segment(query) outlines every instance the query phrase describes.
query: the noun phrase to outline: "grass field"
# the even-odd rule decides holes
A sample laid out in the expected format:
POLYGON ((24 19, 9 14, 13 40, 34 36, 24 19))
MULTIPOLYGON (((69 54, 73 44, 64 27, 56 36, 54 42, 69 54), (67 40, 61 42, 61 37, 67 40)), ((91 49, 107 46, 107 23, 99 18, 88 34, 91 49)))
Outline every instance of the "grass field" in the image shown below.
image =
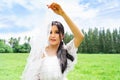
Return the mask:
MULTIPOLYGON (((120 80, 120 54, 79 54, 78 56, 78 60, 76 65, 75 66, 74 70, 69 73, 68 76, 68 80, 120 80)), ((28 54, 15 54, 9 53, 11 54, 0 54, 0 80, 20 80, 20 77, 24 68, 28 54)))

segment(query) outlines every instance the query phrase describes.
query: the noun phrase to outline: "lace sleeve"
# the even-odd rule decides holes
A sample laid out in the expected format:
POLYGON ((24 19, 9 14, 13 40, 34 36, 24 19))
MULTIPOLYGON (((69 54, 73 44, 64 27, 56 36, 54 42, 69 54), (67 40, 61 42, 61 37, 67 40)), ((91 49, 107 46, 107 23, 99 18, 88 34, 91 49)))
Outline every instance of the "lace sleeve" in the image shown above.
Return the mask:
POLYGON ((77 48, 76 48, 74 43, 74 39, 72 39, 66 46, 66 48, 69 54, 73 56, 75 59, 76 56, 77 48))
POLYGON ((64 74, 66 75, 69 71, 73 69, 75 64, 77 61, 77 53, 76 55, 78 48, 75 47, 74 43, 74 39, 72 40, 66 45, 66 50, 67 48, 68 53, 74 57, 74 61, 72 63, 72 61, 68 59, 67 62, 68 62, 67 67, 67 68, 64 74))

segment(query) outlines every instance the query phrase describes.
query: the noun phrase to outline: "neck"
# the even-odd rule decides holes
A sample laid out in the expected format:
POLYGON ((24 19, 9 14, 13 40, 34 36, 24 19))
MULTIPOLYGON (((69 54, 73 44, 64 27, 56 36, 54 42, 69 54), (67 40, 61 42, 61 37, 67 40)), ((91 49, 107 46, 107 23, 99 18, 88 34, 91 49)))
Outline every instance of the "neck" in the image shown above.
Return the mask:
POLYGON ((56 45, 52 46, 54 45, 49 45, 46 49, 46 50, 49 56, 50 55, 56 55, 57 53, 57 52, 59 45, 56 45))
POLYGON ((58 45, 49 45, 49 49, 56 51, 55 50, 57 51, 58 47, 60 46, 58 45))

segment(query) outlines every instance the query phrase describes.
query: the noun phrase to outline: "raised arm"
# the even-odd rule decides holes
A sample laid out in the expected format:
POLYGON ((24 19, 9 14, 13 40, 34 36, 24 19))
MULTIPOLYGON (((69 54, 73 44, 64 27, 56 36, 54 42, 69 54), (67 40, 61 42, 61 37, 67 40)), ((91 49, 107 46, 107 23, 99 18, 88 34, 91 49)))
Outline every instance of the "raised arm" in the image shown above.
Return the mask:
POLYGON ((74 23, 70 18, 61 7, 60 5, 56 3, 52 3, 51 5, 48 5, 48 8, 51 8, 53 11, 54 12, 59 15, 63 17, 66 22, 71 30, 74 36, 74 43, 76 48, 79 47, 80 43, 83 41, 84 35, 83 34, 74 23))

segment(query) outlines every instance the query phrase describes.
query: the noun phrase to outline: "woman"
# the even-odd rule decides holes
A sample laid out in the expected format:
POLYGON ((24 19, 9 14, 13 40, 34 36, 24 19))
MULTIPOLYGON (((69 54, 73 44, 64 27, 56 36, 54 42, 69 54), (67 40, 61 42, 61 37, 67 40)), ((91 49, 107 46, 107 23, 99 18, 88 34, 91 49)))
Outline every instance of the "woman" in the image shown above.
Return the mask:
POLYGON ((76 55, 77 49, 82 41, 83 41, 84 36, 83 34, 64 11, 59 4, 55 3, 53 3, 49 5, 46 5, 55 13, 61 16, 65 20, 72 32, 74 36, 73 40, 71 40, 68 44, 64 45, 63 43, 64 33, 64 29, 63 25, 59 22, 57 21, 53 21, 50 28, 48 40, 49 44, 47 45, 43 51, 38 51, 37 53, 37 49, 36 52, 32 52, 32 49, 36 49, 36 48, 32 48, 31 51, 32 54, 38 54, 42 53, 42 54, 38 56, 39 55, 33 55, 35 56, 31 58, 31 53, 28 59, 28 62, 26 66, 22 76, 22 80, 64 80, 66 79, 66 75, 71 68, 73 67, 76 60, 76 55))

